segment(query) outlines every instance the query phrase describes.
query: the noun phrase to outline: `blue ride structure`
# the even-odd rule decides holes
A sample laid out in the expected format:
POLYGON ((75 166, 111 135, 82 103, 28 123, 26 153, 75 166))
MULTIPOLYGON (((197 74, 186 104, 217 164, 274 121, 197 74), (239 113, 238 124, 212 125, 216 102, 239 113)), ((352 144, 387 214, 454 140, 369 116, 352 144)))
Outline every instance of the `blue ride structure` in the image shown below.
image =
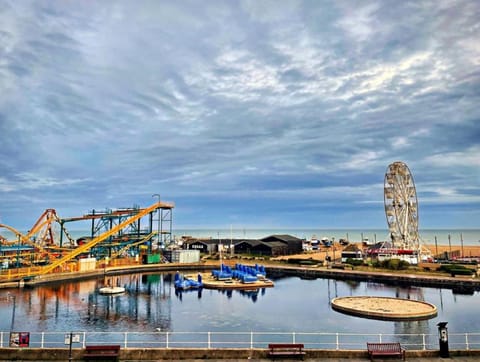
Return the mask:
POLYGON ((265 278, 266 272, 264 266, 256 264, 254 267, 241 264, 237 263, 233 269, 226 265, 222 263, 219 269, 213 270, 212 274, 216 280, 223 280, 236 279, 244 283, 253 283, 261 279, 265 278))
POLYGON ((174 281, 175 289, 183 290, 198 289, 202 288, 203 286, 202 278, 200 274, 199 273, 196 280, 184 276, 177 272, 176 272, 174 281))
POLYGON ((227 280, 232 279, 233 275, 233 273, 232 269, 228 266, 222 263, 220 266, 220 269, 216 269, 212 270, 212 275, 215 279, 220 280, 227 280))

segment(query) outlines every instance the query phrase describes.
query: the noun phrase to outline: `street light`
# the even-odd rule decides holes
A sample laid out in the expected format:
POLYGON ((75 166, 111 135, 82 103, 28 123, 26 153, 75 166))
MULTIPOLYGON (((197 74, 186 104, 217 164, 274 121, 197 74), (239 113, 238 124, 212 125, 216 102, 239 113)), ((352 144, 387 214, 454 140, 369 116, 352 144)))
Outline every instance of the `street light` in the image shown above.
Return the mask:
POLYGON ((13 331, 14 325, 15 316, 16 306, 16 295, 12 294, 9 292, 8 291, 7 296, 8 300, 13 300, 12 317, 11 322, 10 331, 13 331))
MULTIPOLYGON (((157 235, 157 248, 160 249, 161 240, 160 229, 160 221, 161 216, 160 213, 160 209, 157 209, 158 216, 157 235)), ((152 195, 152 197, 157 197, 158 199, 158 203, 160 203, 160 194, 155 193, 155 194, 152 195)))

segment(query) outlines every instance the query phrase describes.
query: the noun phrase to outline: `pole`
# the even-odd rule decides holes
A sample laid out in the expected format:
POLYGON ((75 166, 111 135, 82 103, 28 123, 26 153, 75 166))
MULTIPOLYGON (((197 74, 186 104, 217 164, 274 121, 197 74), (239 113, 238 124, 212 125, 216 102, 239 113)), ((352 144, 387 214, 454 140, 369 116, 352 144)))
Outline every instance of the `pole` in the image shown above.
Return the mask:
POLYGON ((464 258, 464 254, 463 243, 463 235, 464 234, 460 233, 461 247, 462 260, 464 258))
POLYGON ((12 312, 12 316, 11 323, 10 331, 13 331, 14 329, 14 325, 16 309, 16 295, 9 294, 13 302, 12 312))
MULTIPOLYGON (((158 221, 157 230, 157 247, 159 250, 161 246, 161 242, 160 225, 161 217, 160 213, 160 209, 157 209, 158 218, 157 223, 158 221)), ((158 203, 160 203, 160 194, 156 194, 158 193, 154 194, 153 193, 152 197, 157 197, 158 199, 158 203)))
POLYGON ((69 362, 73 361, 72 360, 72 342, 73 332, 70 332, 69 345, 69 362))
POLYGON ((335 263, 335 239, 336 238, 332 237, 332 241, 333 253, 333 263, 335 263))
POLYGON ((452 235, 448 234, 449 248, 449 254, 448 258, 450 261, 451 255, 451 236, 452 235))
POLYGON ((435 259, 438 258, 438 249, 437 240, 437 236, 435 236, 435 251, 436 249, 435 255, 435 259))
POLYGON ((232 224, 230 227, 230 255, 232 258, 234 254, 233 247, 233 235, 232 224))

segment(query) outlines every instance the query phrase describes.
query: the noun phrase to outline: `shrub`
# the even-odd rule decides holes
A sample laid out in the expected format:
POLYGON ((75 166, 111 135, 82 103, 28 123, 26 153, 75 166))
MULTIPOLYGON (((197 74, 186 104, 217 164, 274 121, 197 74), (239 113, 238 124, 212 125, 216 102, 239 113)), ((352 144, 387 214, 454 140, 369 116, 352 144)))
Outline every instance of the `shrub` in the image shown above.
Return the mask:
POLYGON ((465 265, 457 264, 441 264, 440 268, 439 266, 439 271, 442 271, 448 273, 452 273, 453 270, 455 270, 455 273, 461 275, 467 275, 473 273, 473 270, 464 266, 465 265))
POLYGON ((347 258, 346 263, 347 264, 349 264, 353 266, 359 266, 364 264, 363 260, 359 259, 347 258))
POLYGON ((381 261, 376 261, 373 266, 392 270, 404 270, 409 268, 410 264, 406 261, 394 258, 390 259, 389 259, 379 262, 381 261))
POLYGON ((288 258, 287 261, 289 264, 293 264, 310 265, 317 265, 319 262, 316 260, 311 259, 293 258, 288 258))
POLYGON ((449 272, 452 275, 450 276, 461 275, 471 275, 473 274, 473 270, 466 268, 451 268, 449 272))

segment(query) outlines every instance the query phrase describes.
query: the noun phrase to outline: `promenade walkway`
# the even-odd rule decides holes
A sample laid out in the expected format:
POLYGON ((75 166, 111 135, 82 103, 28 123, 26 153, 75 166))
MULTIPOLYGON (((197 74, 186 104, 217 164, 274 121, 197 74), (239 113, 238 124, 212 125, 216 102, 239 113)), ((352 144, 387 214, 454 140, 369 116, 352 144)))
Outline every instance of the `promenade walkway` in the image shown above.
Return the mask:
MULTIPOLYGON (((260 349, 174 349, 122 349, 118 362, 131 362, 190 361, 205 361, 216 362, 225 361, 229 362, 242 361, 252 361, 263 362, 272 361, 267 355, 268 350, 260 349)), ((73 361, 84 361, 84 350, 75 348, 70 356, 68 349, 22 349, 2 348, 0 352, 0 362, 5 362, 14 360, 42 362, 73 361)), ((407 350, 406 361, 412 362, 465 361, 480 361, 480 350, 474 350, 450 350, 450 358, 442 358, 438 356, 438 350, 423 351, 419 350, 407 350)), ((308 362, 320 361, 335 362, 369 361, 366 350, 343 350, 339 351, 331 350, 309 350, 304 360, 308 362)), ((375 358, 374 361, 384 361, 401 360, 392 358, 375 358)), ((293 360, 293 359, 274 358, 276 361, 293 360)))
MULTIPOLYGON (((455 361, 462 362, 460 361, 470 362, 475 361, 479 361, 479 356, 455 356, 447 358, 435 357, 411 358, 407 357, 406 360, 408 362, 438 362, 445 361, 443 362, 455 361)), ((369 361, 369 358, 305 358, 304 361, 309 362, 325 361, 326 362, 344 362, 365 361, 369 361)), ((229 360, 221 359, 208 359, 209 362, 243 362, 247 361, 254 362, 272 362, 272 359, 227 359, 229 360)), ((383 359, 379 358, 375 358, 374 361, 380 362, 387 361, 391 362, 394 361, 399 361, 402 359, 387 358, 383 359)), ((168 360, 174 362, 182 362, 191 361, 198 362, 206 360, 201 359, 183 360, 168 360)), ((295 361, 296 359, 291 358, 285 359, 279 358, 275 358, 275 361, 295 361)), ((154 360, 144 361, 141 362, 162 362, 166 360, 154 360)), ((132 360, 122 360, 119 362, 135 362, 132 360)))

